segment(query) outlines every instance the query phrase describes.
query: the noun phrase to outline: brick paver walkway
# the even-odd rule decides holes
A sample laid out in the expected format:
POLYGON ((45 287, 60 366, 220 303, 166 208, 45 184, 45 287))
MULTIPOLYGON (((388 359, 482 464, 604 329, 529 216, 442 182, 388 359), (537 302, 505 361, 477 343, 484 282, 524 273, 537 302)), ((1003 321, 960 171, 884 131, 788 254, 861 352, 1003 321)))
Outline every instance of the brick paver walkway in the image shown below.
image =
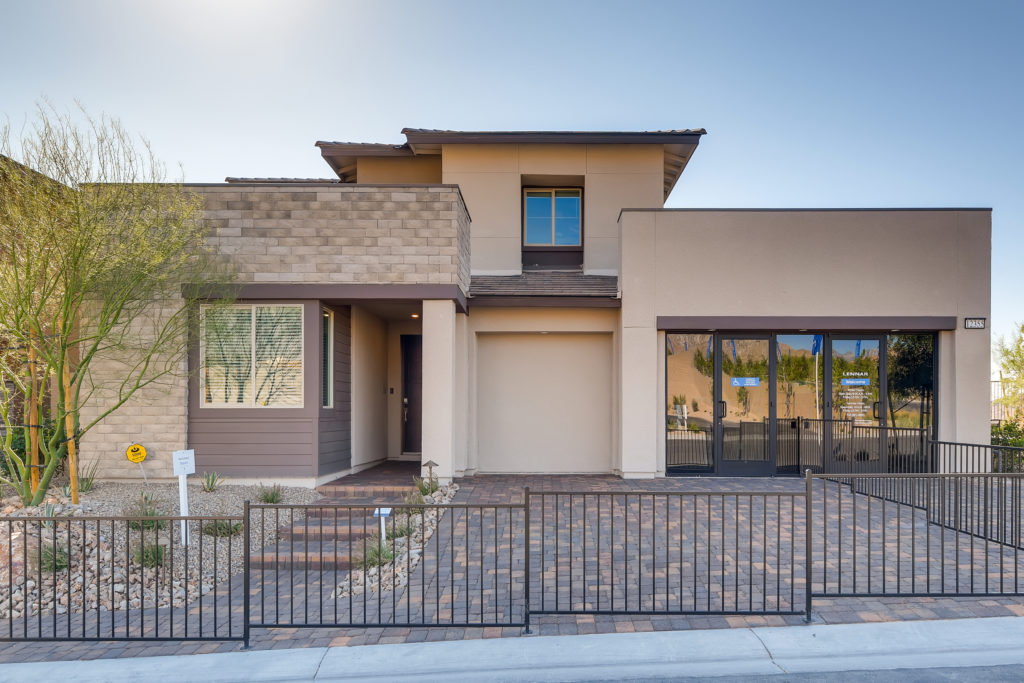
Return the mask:
MULTIPOLYGON (((455 502, 482 505, 521 504, 523 486, 531 486, 531 499, 532 605, 555 609, 699 609, 754 610, 773 605, 781 611, 803 608, 803 480, 686 478, 634 481, 598 476, 482 476, 463 480, 455 502), (553 496, 552 491, 613 493, 617 496, 553 496), (772 493, 768 498, 746 495, 752 490, 772 493), (662 492, 653 496, 626 495, 636 491, 662 492)), ((311 622, 339 619, 443 622, 481 619, 498 624, 522 619, 525 548, 521 507, 450 510, 440 523, 406 589, 342 601, 329 599, 340 573, 309 568, 253 570, 253 620, 311 622)), ((929 523, 921 511, 833 488, 829 509, 814 510, 827 521, 815 539, 816 557, 828 567, 828 576, 815 577, 816 589, 865 590, 862 583, 850 584, 856 566, 860 582, 867 580, 868 556, 877 564, 885 552, 901 557, 899 574, 871 573, 874 591, 882 584, 908 591, 910 582, 970 580, 977 591, 984 576, 1006 578, 1021 568, 1016 551, 929 523), (939 557, 953 557, 944 575, 939 557), (853 556, 854 540, 869 551, 853 556), (977 568, 988 558, 988 573, 977 568)), ((1007 596, 913 598, 815 598, 814 620, 829 623, 1024 615, 1024 598, 1007 596)), ((253 629, 252 647, 264 649, 520 636, 521 628, 510 626, 471 628, 444 625, 432 627, 356 628, 329 627, 253 629)), ((534 633, 563 634, 761 626, 803 623, 801 615, 534 615, 534 633)), ((141 642, 63 643, 43 642, 0 645, 0 662, 157 655, 237 650, 238 642, 212 643, 141 642)), ((232 586, 233 627, 241 615, 241 581, 232 586)))

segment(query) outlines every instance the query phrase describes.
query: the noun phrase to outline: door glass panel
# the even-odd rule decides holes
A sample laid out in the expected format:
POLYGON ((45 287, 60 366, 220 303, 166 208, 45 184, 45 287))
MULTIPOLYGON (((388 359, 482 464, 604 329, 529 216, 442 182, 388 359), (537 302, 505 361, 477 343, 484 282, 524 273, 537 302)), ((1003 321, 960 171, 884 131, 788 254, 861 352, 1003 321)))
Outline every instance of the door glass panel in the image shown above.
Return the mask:
POLYGON ((881 442, 879 403, 879 340, 875 338, 833 339, 832 344, 832 439, 832 453, 835 460, 856 463, 876 462, 880 460, 881 442))
POLYGON ((668 468, 710 468, 712 464, 712 434, 714 399, 713 386, 714 359, 711 334, 666 334, 667 420, 666 464, 668 468))
POLYGON ((931 424, 933 398, 933 335, 898 334, 889 336, 887 346, 887 380, 888 426, 927 429, 931 424))
POLYGON ((769 341, 765 339, 741 339, 723 338, 719 350, 722 354, 722 392, 721 423, 722 457, 726 461, 763 462, 769 459, 768 439, 769 429, 769 341))
POLYGON ((783 471, 797 472, 808 466, 820 466, 823 440, 822 399, 821 389, 824 385, 823 335, 818 334, 777 335, 776 355, 777 467, 783 471))

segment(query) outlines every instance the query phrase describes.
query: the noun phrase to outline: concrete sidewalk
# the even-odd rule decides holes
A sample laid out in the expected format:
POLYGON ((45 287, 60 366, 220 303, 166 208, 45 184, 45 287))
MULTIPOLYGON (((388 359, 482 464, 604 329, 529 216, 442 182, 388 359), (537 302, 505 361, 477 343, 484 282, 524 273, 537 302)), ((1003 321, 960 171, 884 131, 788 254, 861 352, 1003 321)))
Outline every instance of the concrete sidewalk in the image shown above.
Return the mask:
POLYGON ((167 657, 6 664, 0 667, 0 680, 11 681, 65 680, 117 682, 156 679, 163 681, 380 681, 384 680, 445 681, 584 681, 729 676, 768 676, 791 673, 1024 665, 1024 617, 839 625, 816 625, 766 628, 539 637, 329 648, 314 648, 167 657))

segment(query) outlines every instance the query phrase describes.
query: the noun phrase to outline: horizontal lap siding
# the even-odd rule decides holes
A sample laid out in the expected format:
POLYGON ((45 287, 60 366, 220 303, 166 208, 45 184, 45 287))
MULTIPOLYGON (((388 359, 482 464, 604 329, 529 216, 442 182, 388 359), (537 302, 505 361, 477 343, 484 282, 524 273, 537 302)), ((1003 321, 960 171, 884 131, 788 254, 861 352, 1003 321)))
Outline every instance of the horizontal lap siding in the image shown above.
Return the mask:
POLYGON ((346 306, 333 309, 335 326, 334 341, 334 401, 332 409, 321 409, 319 415, 319 424, 318 475, 330 474, 348 469, 351 465, 351 308, 346 306))
POLYGON ((316 422, 314 418, 275 419, 269 414, 264 418, 239 418, 230 416, 194 418, 190 420, 190 447, 196 449, 197 471, 215 471, 228 476, 249 476, 260 475, 290 477, 310 477, 315 475, 310 457, 314 444, 316 422))
MULTIPOLYGON (((316 301, 281 301, 282 304, 301 303, 303 307, 303 408, 213 408, 200 406, 198 373, 193 373, 189 380, 188 447, 196 450, 197 472, 214 471, 226 476, 280 478, 313 478, 318 474, 318 426, 320 398, 319 344, 320 306, 316 301)), ((198 345, 194 344, 190 350, 190 368, 199 368, 198 345)), ((254 300, 239 303, 268 303, 254 300)))

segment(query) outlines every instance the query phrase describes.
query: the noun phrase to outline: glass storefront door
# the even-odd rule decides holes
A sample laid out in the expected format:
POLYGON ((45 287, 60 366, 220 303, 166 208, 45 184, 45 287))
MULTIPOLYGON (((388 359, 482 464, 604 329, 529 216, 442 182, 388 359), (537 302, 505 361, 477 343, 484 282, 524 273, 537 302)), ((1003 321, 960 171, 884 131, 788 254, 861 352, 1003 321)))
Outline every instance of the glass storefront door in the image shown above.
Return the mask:
POLYGON ((770 446, 771 426, 771 377, 774 366, 769 337, 720 336, 718 343, 718 399, 715 424, 715 440, 716 472, 720 474, 754 476, 774 473, 773 450, 770 446))
POLYGON ((882 387, 879 378, 885 376, 883 366, 885 359, 881 351, 886 347, 881 336, 834 337, 830 338, 829 414, 831 418, 830 443, 827 447, 833 466, 840 471, 861 472, 884 471, 885 434, 882 428, 885 424, 882 387))
POLYGON ((935 334, 851 334, 804 331, 797 333, 666 333, 666 474, 744 475, 798 474, 809 468, 815 471, 857 472, 918 471, 918 461, 926 455, 924 446, 934 429, 934 376, 935 334))

